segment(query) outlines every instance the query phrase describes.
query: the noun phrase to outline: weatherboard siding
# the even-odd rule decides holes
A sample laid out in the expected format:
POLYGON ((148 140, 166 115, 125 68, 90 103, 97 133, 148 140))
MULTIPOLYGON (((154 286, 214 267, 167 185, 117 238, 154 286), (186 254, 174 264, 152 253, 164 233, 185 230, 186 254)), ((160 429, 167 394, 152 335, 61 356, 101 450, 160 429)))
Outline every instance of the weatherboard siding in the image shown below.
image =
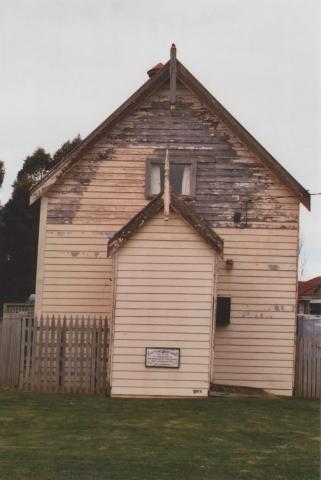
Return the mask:
POLYGON ((179 216, 172 212, 167 222, 161 213, 150 220, 130 239, 117 252, 116 269, 114 332, 112 363, 112 395, 183 396, 207 396, 210 382, 210 372, 214 285, 215 251, 179 216), (181 349, 181 364, 179 369, 145 368, 145 347, 172 347, 181 349), (140 267, 137 271, 137 260, 140 267))
POLYGON ((56 186, 48 195, 47 222, 44 227, 45 231, 43 287, 41 294, 41 312, 45 314, 74 314, 111 315, 112 295, 112 261, 107 256, 107 242, 110 237, 147 203, 144 194, 144 164, 147 152, 143 149, 139 151, 120 152, 119 156, 115 153, 113 163, 119 167, 112 166, 110 175, 105 174, 110 165, 105 161, 90 172, 90 181, 88 175, 88 162, 81 160, 78 166, 79 170, 76 176, 74 170, 66 174, 62 182, 56 186), (141 166, 139 177, 133 173, 132 162, 137 163, 134 158, 138 158, 141 166))
MULTIPOLYGON (((232 318, 230 327, 218 328, 215 344, 215 366, 213 380, 217 383, 235 383, 250 386, 266 386, 274 391, 290 393, 293 374, 295 310, 297 268, 298 200, 226 126, 214 115, 186 88, 179 83, 177 89, 177 103, 174 111, 170 111, 168 85, 164 85, 157 93, 148 98, 82 155, 82 157, 48 192, 39 234, 40 241, 37 279, 36 312, 46 314, 111 315, 112 301, 112 261, 107 256, 107 240, 147 204, 144 194, 146 160, 155 158, 164 159, 166 146, 175 149, 170 151, 170 158, 194 157, 197 164, 196 196, 191 203, 198 214, 204 217, 225 241, 224 259, 234 258, 234 269, 228 272, 221 268, 219 283, 219 294, 232 296, 232 318), (232 219, 236 210, 242 214, 241 225, 236 225, 232 219), (246 223, 244 198, 252 199, 248 206, 246 223), (281 362, 284 369, 282 374, 275 369, 281 362), (242 380, 239 374, 241 364, 244 368, 242 380)), ((176 265, 184 278, 192 280, 183 256, 176 265)), ((195 255, 188 260, 198 265, 199 272, 207 272, 208 266, 195 255)), ((141 274, 140 256, 132 255, 132 271, 141 274)), ((173 225, 171 235, 175 240, 186 241, 178 226, 173 225)), ((160 262, 154 275, 167 274, 166 267, 160 262)), ((156 307, 154 302, 148 302, 143 309, 156 307)), ((154 233, 149 233, 149 240, 157 240, 154 233)), ((143 267, 147 273, 151 267, 147 264, 143 267)), ((176 310, 171 310, 171 318, 175 318, 176 310)))
POLYGON ((41 314, 42 312, 43 291, 44 285, 44 271, 45 249, 46 244, 47 222, 47 214, 48 200, 47 196, 42 196, 40 202, 40 207, 39 228, 38 241, 37 262, 36 285, 35 308, 35 314, 41 314))
POLYGON ((94 212, 92 220, 100 223, 108 219, 111 226, 116 219, 124 221, 129 218, 127 212, 136 213, 146 202, 144 195, 145 171, 146 160, 165 159, 165 148, 170 146, 170 159, 192 157, 197 161, 197 182, 196 195, 193 204, 197 212, 205 217, 215 227, 234 227, 233 218, 235 210, 242 213, 242 226, 245 226, 245 209, 244 198, 252 199, 247 211, 247 228, 277 228, 296 229, 298 225, 297 206, 298 200, 289 191, 214 115, 210 114, 198 99, 182 86, 177 89, 177 104, 174 112, 170 111, 168 99, 168 87, 164 86, 160 91, 144 101, 134 112, 124 119, 82 157, 52 190, 57 195, 51 201, 47 219, 52 223, 85 223, 89 212, 94 212), (119 207, 125 207, 124 211, 119 212, 119 207))
POLYGON ((213 382, 219 384, 259 387, 278 394, 291 395, 293 387, 296 325, 296 301, 297 259, 298 237, 296 230, 287 231, 282 229, 271 230, 253 229, 217 229, 217 233, 224 239, 224 259, 233 259, 233 269, 229 271, 220 266, 217 295, 231 297, 231 322, 229 326, 216 328, 214 354, 213 382))

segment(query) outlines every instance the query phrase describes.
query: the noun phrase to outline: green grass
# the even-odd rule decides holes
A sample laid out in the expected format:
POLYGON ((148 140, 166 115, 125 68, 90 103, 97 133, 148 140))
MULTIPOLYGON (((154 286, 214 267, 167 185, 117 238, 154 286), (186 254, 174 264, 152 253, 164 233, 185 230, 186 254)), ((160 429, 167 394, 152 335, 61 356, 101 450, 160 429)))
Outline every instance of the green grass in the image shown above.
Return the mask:
POLYGON ((115 399, 80 396, 34 394, 0 391, 0 478, 7 480, 74 480, 116 479, 129 480, 179 480, 183 479, 248 480, 315 480, 319 479, 320 419, 319 405, 317 401, 280 398, 212 398, 204 400, 151 400, 115 399))

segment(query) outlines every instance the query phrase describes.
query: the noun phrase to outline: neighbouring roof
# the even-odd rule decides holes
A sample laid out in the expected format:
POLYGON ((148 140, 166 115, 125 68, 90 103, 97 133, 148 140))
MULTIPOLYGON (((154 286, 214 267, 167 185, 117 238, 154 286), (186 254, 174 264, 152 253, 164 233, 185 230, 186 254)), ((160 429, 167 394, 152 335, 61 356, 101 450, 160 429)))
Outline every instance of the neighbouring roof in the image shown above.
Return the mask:
MULTIPOLYGON (((156 214, 163 209, 164 205, 163 197, 163 193, 161 193, 149 203, 123 227, 117 232, 113 236, 108 243, 107 255, 111 256, 136 232, 150 219, 156 214)), ((195 212, 189 204, 172 193, 170 206, 171 210, 181 215, 202 238, 213 248, 219 253, 223 253, 223 247, 224 243, 220 236, 216 234, 209 224, 195 212)))
MULTIPOLYGON (((241 124, 222 106, 218 100, 214 98, 198 80, 177 60, 175 72, 177 79, 198 96, 208 110, 218 116, 222 122, 226 124, 231 130, 262 162, 294 194, 307 209, 310 209, 310 194, 291 175, 241 124)), ((148 96, 157 91, 164 83, 170 79, 170 60, 161 69, 158 64, 154 70, 151 78, 91 133, 76 147, 51 171, 39 182, 32 188, 30 199, 31 204, 51 188, 80 157, 86 151, 113 127, 120 120, 136 108, 138 104, 148 96)))
POLYGON ((320 298, 321 298, 321 276, 319 276, 306 281, 299 281, 298 284, 298 294, 299 298, 303 297, 320 298))

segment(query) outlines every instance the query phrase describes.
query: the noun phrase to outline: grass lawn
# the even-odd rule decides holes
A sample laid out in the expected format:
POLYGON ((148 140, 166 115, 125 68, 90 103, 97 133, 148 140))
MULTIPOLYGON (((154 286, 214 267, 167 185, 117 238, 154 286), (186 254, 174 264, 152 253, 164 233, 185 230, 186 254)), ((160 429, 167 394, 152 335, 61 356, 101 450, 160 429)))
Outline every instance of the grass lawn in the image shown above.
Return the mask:
POLYGON ((42 480, 90 480, 94 479, 151 480, 211 479, 220 480, 264 480, 319 480, 320 418, 319 402, 313 400, 254 398, 213 398, 202 400, 143 400, 115 399, 80 396, 34 394, 0 391, 0 478, 7 480, 37 479, 42 480))

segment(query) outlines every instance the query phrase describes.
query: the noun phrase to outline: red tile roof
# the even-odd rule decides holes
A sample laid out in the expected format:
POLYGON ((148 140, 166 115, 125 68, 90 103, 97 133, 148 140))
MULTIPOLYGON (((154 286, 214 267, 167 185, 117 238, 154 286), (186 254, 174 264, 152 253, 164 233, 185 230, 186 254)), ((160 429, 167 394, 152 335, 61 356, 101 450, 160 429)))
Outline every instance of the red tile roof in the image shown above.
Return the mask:
POLYGON ((306 281, 299 281, 298 284, 298 291, 299 297, 306 297, 321 298, 321 276, 319 276, 306 281))

